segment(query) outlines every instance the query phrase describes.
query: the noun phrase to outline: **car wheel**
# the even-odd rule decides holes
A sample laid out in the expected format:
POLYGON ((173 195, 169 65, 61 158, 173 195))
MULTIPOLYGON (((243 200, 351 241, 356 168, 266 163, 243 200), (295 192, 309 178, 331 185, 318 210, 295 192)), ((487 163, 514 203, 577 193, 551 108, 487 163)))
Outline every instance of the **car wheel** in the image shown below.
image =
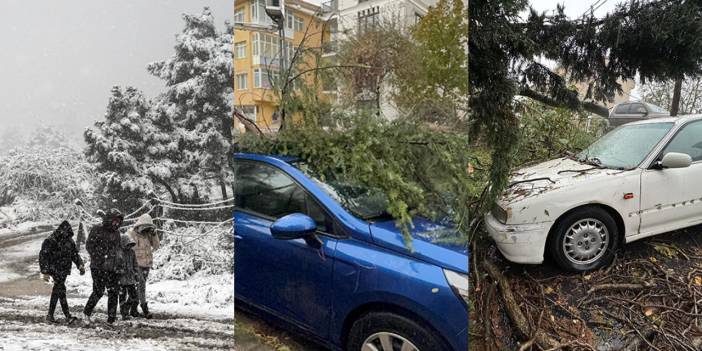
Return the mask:
POLYGON ((583 272, 603 267, 611 262, 618 244, 619 236, 618 228, 615 221, 609 213, 603 209, 596 207, 587 207, 573 212, 567 215, 558 222, 550 239, 549 246, 551 255, 558 265, 567 270, 575 272, 583 272))
POLYGON ((430 329, 413 320, 397 314, 384 312, 370 313, 355 321, 351 327, 347 339, 345 351, 450 351, 443 340, 430 329))

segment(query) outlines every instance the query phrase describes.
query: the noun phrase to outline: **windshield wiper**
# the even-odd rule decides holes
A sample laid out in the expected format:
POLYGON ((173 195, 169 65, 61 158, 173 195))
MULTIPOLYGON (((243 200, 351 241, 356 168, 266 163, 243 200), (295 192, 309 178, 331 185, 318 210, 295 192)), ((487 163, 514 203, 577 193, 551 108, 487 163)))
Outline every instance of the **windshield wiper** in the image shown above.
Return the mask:
POLYGON ((602 163, 602 162, 599 158, 595 157, 583 156, 585 157, 578 158, 577 161, 586 164, 591 165, 598 168, 606 168, 602 163))

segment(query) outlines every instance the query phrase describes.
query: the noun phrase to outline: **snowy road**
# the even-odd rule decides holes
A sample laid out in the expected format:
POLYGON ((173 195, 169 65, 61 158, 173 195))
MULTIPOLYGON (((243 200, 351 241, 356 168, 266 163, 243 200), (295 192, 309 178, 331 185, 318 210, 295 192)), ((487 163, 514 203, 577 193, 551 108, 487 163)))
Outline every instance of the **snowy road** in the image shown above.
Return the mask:
MULTIPOLYGON (((22 234, 18 233, 4 233, 0 238, 0 350, 182 350, 215 349, 234 350, 233 302, 227 309, 227 297, 222 292, 231 288, 231 277, 201 277, 183 281, 156 281, 149 296, 154 301, 153 308, 155 318, 151 320, 140 319, 128 321, 118 320, 113 327, 105 324, 106 296, 101 300, 94 315, 95 325, 88 327, 79 322, 74 325, 44 323, 51 287, 39 279, 37 257, 42 241, 49 233, 22 234)), ((69 303, 73 315, 79 317, 90 290, 90 275, 79 276, 75 269, 67 281, 69 303)), ((64 319, 58 307, 55 315, 60 322, 64 319)))

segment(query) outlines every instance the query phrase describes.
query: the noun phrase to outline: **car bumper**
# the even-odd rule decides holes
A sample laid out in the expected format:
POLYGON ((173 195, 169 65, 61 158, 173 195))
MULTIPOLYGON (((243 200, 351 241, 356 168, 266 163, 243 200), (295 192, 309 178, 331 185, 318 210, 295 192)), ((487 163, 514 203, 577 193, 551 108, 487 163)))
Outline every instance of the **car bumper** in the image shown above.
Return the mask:
POLYGON ((489 213, 485 217, 485 226, 490 236, 495 242, 499 250, 509 261, 524 264, 539 264, 543 262, 545 246, 548 235, 552 222, 547 222, 531 224, 507 225, 500 222, 489 213))

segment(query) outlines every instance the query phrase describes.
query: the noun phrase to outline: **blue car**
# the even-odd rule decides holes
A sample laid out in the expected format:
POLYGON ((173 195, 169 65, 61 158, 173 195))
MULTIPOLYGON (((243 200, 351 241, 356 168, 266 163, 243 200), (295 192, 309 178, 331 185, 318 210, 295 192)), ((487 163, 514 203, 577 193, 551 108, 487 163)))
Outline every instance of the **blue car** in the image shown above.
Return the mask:
POLYGON ((468 347, 468 254, 466 246, 457 244, 457 232, 450 227, 421 218, 414 218, 412 250, 408 249, 400 231, 386 211, 388 198, 382 193, 343 181, 320 177, 310 170, 306 163, 296 158, 235 153, 235 203, 234 218, 235 252, 235 295, 237 306, 261 315, 332 350, 361 351, 466 351, 468 347))

